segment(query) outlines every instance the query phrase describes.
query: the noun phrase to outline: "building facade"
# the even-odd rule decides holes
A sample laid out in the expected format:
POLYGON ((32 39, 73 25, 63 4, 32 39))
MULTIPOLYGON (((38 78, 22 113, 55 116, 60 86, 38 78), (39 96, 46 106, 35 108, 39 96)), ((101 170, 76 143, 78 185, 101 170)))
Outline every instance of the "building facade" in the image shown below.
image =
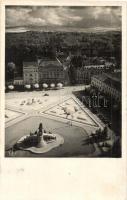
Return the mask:
POLYGON ((23 77, 18 77, 14 78, 14 85, 24 85, 24 82, 23 77))
POLYGON ((97 88, 98 88, 98 90, 112 97, 116 100, 120 102, 121 100, 121 81, 115 73, 109 74, 103 73, 105 74, 100 75, 96 75, 92 77, 91 81, 91 85, 97 88))
POLYGON ((35 84, 39 82, 39 70, 37 62, 23 62, 23 76, 24 84, 35 84))
POLYGON ((40 60, 39 64, 38 62, 39 68, 39 83, 58 83, 60 82, 64 84, 65 86, 67 83, 66 73, 67 73, 62 64, 58 59, 54 60, 40 60))
POLYGON ((68 81, 68 76, 67 69, 65 69, 60 61, 57 58, 52 60, 46 59, 38 59, 38 61, 36 62, 24 62, 23 65, 23 76, 24 84, 33 84, 40 83, 38 84, 46 83, 50 84, 51 83, 60 83, 58 82, 65 84, 63 85, 67 85, 68 81))
POLYGON ((110 65, 90 65, 86 66, 82 66, 81 68, 76 69, 75 73, 76 79, 76 83, 80 84, 82 83, 89 84, 91 82, 91 78, 94 74, 95 75, 101 74, 105 72, 106 73, 111 72, 115 69, 110 65))

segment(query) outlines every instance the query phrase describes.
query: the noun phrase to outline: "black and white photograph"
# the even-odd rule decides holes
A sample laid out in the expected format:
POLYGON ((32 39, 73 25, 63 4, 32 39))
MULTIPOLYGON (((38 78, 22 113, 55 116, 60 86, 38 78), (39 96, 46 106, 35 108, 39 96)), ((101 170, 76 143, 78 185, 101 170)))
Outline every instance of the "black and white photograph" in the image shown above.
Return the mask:
POLYGON ((4 153, 6 158, 90 158, 122 158, 122 6, 67 6, 25 5, 6 5, 5 8, 5 142, 4 153))

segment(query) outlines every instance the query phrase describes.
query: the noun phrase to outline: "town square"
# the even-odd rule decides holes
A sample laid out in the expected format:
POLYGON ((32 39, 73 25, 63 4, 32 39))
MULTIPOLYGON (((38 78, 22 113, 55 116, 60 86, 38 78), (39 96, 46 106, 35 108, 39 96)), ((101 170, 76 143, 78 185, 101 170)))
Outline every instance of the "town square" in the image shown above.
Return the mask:
POLYGON ((82 7, 54 7, 49 7, 43 6, 37 7, 20 7, 6 6, 5 13, 6 18, 5 37, 5 134, 5 156, 8 157, 121 157, 121 140, 122 136, 121 125, 122 116, 121 109, 122 109, 121 98, 122 68, 121 61, 121 23, 120 19, 112 18, 113 22, 110 21, 112 14, 117 15, 117 13, 121 14, 121 10, 119 6, 114 9, 113 7, 82 7), (16 13, 25 11, 29 17, 36 20, 27 21, 28 24, 24 24, 24 20, 18 18, 18 13, 16 16, 17 21, 14 23, 12 10, 16 13), (46 10, 57 15, 62 24, 64 21, 66 25, 52 22, 45 15, 41 16, 46 10), (86 9, 91 10, 91 13, 98 13, 98 9, 107 16, 103 22, 94 16, 86 13, 86 9), (68 11, 72 14, 77 13, 79 21, 74 16, 74 20, 70 26, 71 17, 66 21, 65 16, 68 11), (89 21, 92 27, 88 27, 85 16, 89 18, 89 21), (94 28, 92 24, 93 20, 97 21, 94 28), (45 25, 39 21, 45 19, 45 25), (60 12, 65 12, 61 17, 60 12))
MULTIPOLYGON (((104 129, 104 124, 94 115, 74 96, 73 91, 80 90, 84 89, 84 86, 73 86, 71 87, 65 87, 59 90, 37 91, 30 91, 19 93, 21 92, 10 92, 6 94, 6 108, 5 112, 6 126, 5 146, 6 150, 6 155, 9 156, 24 157, 22 156, 31 157, 68 157, 90 157, 94 156, 101 155, 101 150, 96 143, 90 144, 85 144, 84 140, 88 139, 92 132, 94 132, 98 129, 104 129), (34 154, 28 151, 21 150, 13 152, 10 150, 15 143, 23 136, 28 134, 29 132, 33 132, 36 128, 42 121, 45 129, 49 132, 56 133, 63 136, 64 140, 64 144, 48 152, 40 154, 34 154), (62 108, 67 107, 67 113, 62 108), (48 96, 44 96, 47 92, 48 96), (21 104, 25 101, 24 105, 21 104), (78 115, 80 116, 78 120, 78 115), (34 100, 32 104, 33 98, 34 100)), ((112 144, 112 131, 110 138, 108 141, 111 146, 112 144)))

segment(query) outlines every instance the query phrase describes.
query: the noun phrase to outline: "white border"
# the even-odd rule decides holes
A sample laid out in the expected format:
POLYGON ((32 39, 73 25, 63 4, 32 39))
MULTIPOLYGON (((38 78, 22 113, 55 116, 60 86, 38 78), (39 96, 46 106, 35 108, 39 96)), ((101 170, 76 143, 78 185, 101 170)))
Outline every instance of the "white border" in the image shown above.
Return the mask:
POLYGON ((70 199, 77 200, 122 200, 127 199, 126 188, 126 182, 127 178, 126 169, 126 163, 127 151, 126 146, 127 142, 126 124, 127 120, 126 115, 126 103, 127 99, 126 86, 127 68, 126 58, 127 54, 126 49, 127 45, 126 43, 127 29, 126 25, 127 21, 126 13, 127 15, 126 2, 124 1, 88 1, 86 2, 82 0, 78 1, 70 1, 66 0, 58 1, 45 0, 41 1, 27 0, 18 0, 20 1, 12 0, 3 0, 0 4, 0 75, 0 108, 1 115, 0 118, 0 134, 1 138, 0 143, 0 174, 1 178, 0 185, 0 195, 2 200, 11 200, 9 199, 24 200, 28 199, 35 200, 72 200, 70 199), (5 18, 4 7, 6 5, 62 5, 70 6, 68 5, 97 6, 122 6, 122 79, 122 116, 123 120, 122 129, 122 158, 86 158, 82 159, 74 158, 64 158, 60 159, 50 158, 42 159, 38 158, 5 158, 4 155, 4 60, 5 56, 4 52, 5 46, 4 42, 5 40, 5 35, 4 22, 5 18))

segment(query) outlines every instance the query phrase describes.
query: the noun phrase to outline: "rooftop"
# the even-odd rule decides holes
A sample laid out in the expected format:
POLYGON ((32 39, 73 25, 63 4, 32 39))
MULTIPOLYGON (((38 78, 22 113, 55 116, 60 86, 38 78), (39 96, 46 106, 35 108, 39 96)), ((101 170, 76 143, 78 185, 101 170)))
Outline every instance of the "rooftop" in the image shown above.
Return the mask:
POLYGON ((37 66, 37 62, 35 61, 27 61, 23 62, 23 64, 24 67, 28 67, 35 66, 36 67, 37 66))
POLYGON ((23 80, 23 77, 15 77, 14 80, 23 80))
POLYGON ((38 61, 38 65, 41 67, 51 68, 58 67, 62 67, 62 63, 56 58, 57 59, 53 59, 51 60, 49 59, 45 60, 46 59, 42 60, 44 59, 39 59, 38 61))
POLYGON ((104 73, 100 75, 96 75, 93 77, 103 82, 109 86, 115 88, 117 90, 121 91, 121 78, 120 74, 116 73, 114 73, 108 74, 104 73))
POLYGON ((120 91, 121 89, 121 83, 117 81, 116 81, 113 79, 107 77, 105 81, 104 82, 111 87, 115 88, 115 89, 120 91))
POLYGON ((85 65, 87 66, 83 66, 83 68, 104 68, 106 66, 104 65, 85 65))
POLYGON ((108 73, 105 75, 111 79, 113 79, 115 81, 121 82, 121 72, 115 72, 114 73, 110 73, 110 74, 108 73))
POLYGON ((107 77, 104 73, 99 75, 94 75, 93 77, 99 80, 104 82, 107 78, 107 77))
POLYGON ((98 69, 96 70, 101 69, 106 69, 108 67, 105 65, 86 65, 82 66, 83 67, 76 69, 80 71, 85 71, 83 70, 88 69, 89 71, 89 69, 93 70, 98 69))

